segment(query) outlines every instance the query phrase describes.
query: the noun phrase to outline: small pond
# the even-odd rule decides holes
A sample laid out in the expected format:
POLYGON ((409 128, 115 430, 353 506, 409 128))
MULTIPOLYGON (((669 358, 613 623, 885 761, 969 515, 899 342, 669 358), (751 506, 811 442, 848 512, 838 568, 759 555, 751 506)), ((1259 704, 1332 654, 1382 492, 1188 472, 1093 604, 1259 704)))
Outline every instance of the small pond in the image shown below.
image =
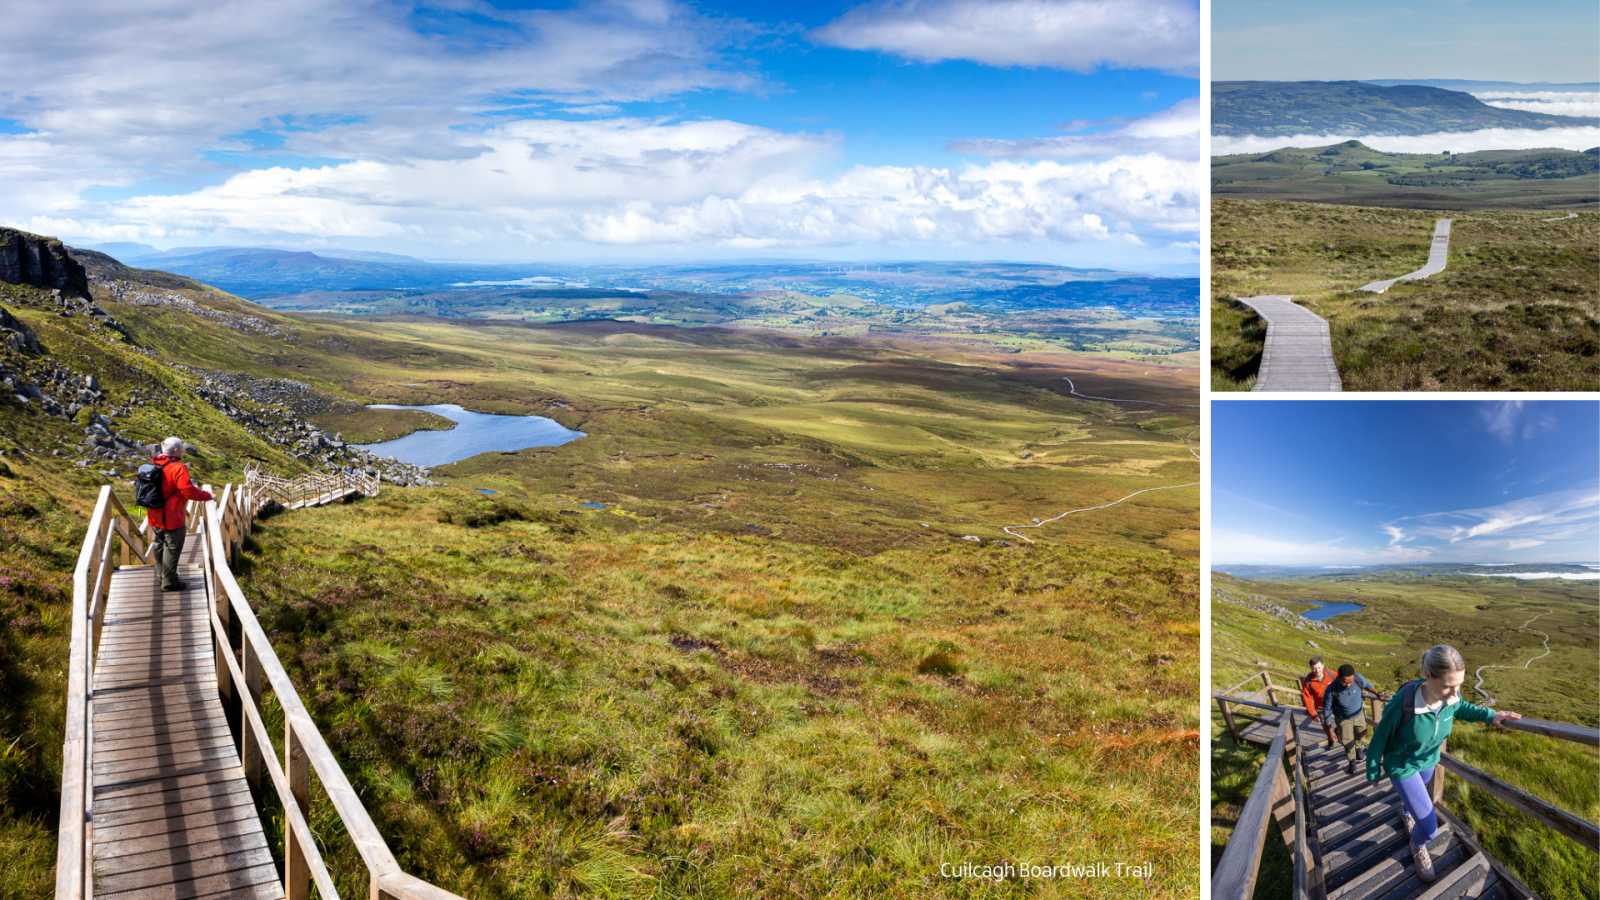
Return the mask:
POLYGON ((585 436, 584 432, 568 429, 551 419, 539 416, 512 416, 476 413, 453 404, 419 406, 373 405, 373 409, 418 409, 455 421, 456 427, 447 431, 417 431, 397 439, 375 444, 356 445, 381 457, 392 456, 403 462, 430 467, 458 461, 485 452, 511 452, 532 447, 560 445, 585 436))
POLYGON ((1353 612, 1364 609, 1363 605, 1345 602, 1337 602, 1333 603, 1323 603, 1317 608, 1301 613, 1302 617, 1313 620, 1325 620, 1339 614, 1353 612))

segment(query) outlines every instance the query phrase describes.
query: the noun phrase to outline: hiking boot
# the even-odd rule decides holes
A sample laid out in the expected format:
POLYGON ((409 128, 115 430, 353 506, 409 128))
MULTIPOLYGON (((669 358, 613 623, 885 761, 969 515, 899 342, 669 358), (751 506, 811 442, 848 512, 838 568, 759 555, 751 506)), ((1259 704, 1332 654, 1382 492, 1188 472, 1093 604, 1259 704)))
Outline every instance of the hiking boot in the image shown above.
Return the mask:
POLYGON ((165 592, 169 592, 182 591, 189 586, 185 583, 180 582, 172 585, 163 585, 161 589, 165 592))
POLYGON ((1402 809, 1402 816, 1404 831, 1409 844, 1415 826, 1415 819, 1402 809))
POLYGON ((1358 747, 1356 754, 1356 759, 1364 761, 1366 758, 1366 747, 1358 747))
POLYGON ((1356 760, 1349 760, 1347 763, 1347 775, 1356 775, 1357 771, 1356 760))
POLYGON ((1414 859, 1417 876, 1424 882, 1431 882, 1435 880, 1436 876, 1433 866, 1430 852, 1425 844, 1420 846, 1412 844, 1411 851, 1414 859))

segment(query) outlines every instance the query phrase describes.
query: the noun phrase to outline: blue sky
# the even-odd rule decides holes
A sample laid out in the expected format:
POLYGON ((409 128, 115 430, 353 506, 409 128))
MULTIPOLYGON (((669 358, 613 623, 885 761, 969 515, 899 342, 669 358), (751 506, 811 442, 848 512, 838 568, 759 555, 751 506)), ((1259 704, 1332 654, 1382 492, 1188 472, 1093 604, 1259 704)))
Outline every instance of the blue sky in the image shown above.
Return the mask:
POLYGON ((1220 400, 1212 404, 1211 556, 1214 564, 1335 565, 1411 562, 1600 562, 1600 403, 1593 401, 1427 401, 1257 402, 1220 400))
POLYGON ((70 0, 9 10, 0 114, 0 222, 85 243, 136 241, 158 245, 245 244, 373 249, 430 257, 537 260, 670 260, 761 255, 856 260, 921 258, 1016 259, 1195 274, 1199 231, 1198 2, 1190 0, 888 0, 799 4, 617 0, 548 3, 195 0, 70 0))
POLYGON ((1278 80, 1456 79, 1522 82, 1600 82, 1600 7, 1591 0, 1541 0, 1531 3, 1509 3, 1492 0, 1348 0, 1331 4, 1295 3, 1278 0, 1215 0, 1212 5, 1212 73, 1215 80, 1278 80))

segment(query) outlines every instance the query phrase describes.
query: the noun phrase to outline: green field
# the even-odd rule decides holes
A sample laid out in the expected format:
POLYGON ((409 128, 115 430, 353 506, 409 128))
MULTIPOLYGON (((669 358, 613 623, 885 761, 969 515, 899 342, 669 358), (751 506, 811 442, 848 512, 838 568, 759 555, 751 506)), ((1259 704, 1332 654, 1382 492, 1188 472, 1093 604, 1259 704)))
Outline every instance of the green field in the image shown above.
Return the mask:
MULTIPOLYGON (((1295 629, 1273 618, 1212 596, 1212 688, 1226 689, 1265 667, 1278 683, 1289 684, 1307 669, 1309 656, 1322 655, 1331 667, 1350 662, 1381 690, 1392 691, 1415 676, 1422 651, 1438 643, 1450 644, 1463 653, 1470 675, 1481 665, 1520 665, 1543 653, 1542 639, 1518 628, 1540 615, 1533 627, 1550 635, 1550 654, 1525 669, 1486 669, 1484 687, 1497 698, 1496 708, 1518 711, 1533 717, 1593 726, 1600 723, 1600 687, 1593 665, 1600 652, 1600 603, 1593 583, 1538 581, 1515 585, 1467 583, 1442 578, 1422 583, 1245 581, 1215 571, 1213 589, 1261 598, 1299 613, 1325 602, 1354 602, 1367 608, 1328 620, 1348 633, 1344 637, 1295 629)), ((1481 845, 1544 898, 1596 896, 1595 856, 1490 796, 1447 777, 1444 803, 1477 833, 1481 845)), ((1463 724, 1450 736, 1449 753, 1592 822, 1600 815, 1600 789, 1594 778, 1600 759, 1594 748, 1523 733, 1496 733, 1481 725, 1463 724)), ((1262 754, 1233 746, 1213 705, 1213 866, 1221 854, 1262 754)), ((1277 873, 1260 897, 1287 897, 1283 844, 1270 837, 1266 871, 1277 873)), ((1471 702, 1484 702, 1470 676, 1462 697, 1471 702)))
POLYGON ((1265 339, 1265 326, 1237 298, 1286 293, 1329 322, 1335 360, 1346 391, 1595 390, 1600 383, 1600 258, 1600 214, 1584 211, 1576 218, 1544 223, 1550 212, 1518 210, 1430 211, 1260 200, 1212 200, 1212 389, 1247 390, 1253 385, 1265 339), (1424 280, 1400 283, 1381 294, 1355 290, 1367 283, 1416 271, 1424 264, 1438 218, 1453 218, 1447 269, 1424 280))
MULTIPOLYGON (((831 337, 606 321, 560 325, 409 317, 301 318, 179 284, 172 289, 210 311, 102 302, 130 337, 47 312, 33 289, 8 288, 6 306, 37 332, 53 361, 99 378, 121 430, 144 441, 177 431, 199 446, 196 480, 229 481, 254 457, 284 475, 309 468, 222 414, 173 363, 311 384, 316 422, 351 439, 393 436, 422 422, 360 405, 454 403, 484 412, 546 414, 590 436, 559 447, 486 455, 432 471, 447 488, 385 488, 380 498, 265 518, 249 545, 241 576, 286 666, 406 868, 467 896, 1193 896, 1198 889, 1195 845, 1198 488, 1161 491, 1030 530, 1031 545, 1001 530, 1152 487, 1198 482, 1197 371, 1163 355, 1082 354, 1006 332, 944 338, 911 330, 831 337), (1153 860, 1150 881, 966 881, 939 876, 941 862, 1079 864, 1089 861, 1153 860), (1154 400, 1166 406, 1092 402, 1068 395, 1067 376, 1086 394, 1154 400)), ((68 582, 88 503, 109 477, 72 463, 83 429, 29 407, 4 406, 0 518, 12 593, 0 622, 0 676, 18 701, 1 718, 0 843, 18 861, 0 876, 0 896, 37 896, 51 878, 68 582)), ((312 818, 339 870, 354 860, 324 806, 312 818)), ((47 364, 8 355, 15 371, 47 364)))
POLYGON ((1455 154, 1422 154, 1376 151, 1354 140, 1339 144, 1309 148, 1287 147, 1267 153, 1212 157, 1211 166, 1212 198, 1272 200, 1407 209, 1468 211, 1490 209, 1551 210, 1561 212, 1591 208, 1600 192, 1600 153, 1556 149, 1483 151, 1455 154))

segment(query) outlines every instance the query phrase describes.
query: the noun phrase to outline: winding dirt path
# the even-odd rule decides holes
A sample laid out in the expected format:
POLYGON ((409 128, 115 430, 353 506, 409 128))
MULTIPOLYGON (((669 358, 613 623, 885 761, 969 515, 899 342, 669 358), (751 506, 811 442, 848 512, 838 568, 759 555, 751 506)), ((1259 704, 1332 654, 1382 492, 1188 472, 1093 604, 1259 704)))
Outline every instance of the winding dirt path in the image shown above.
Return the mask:
POLYGON ((1098 506, 1067 511, 1051 518, 1028 525, 1005 526, 1002 530, 1013 536, 1026 541, 1031 544, 1033 540, 1013 530, 1023 528, 1038 528, 1072 514, 1107 508, 1121 503, 1140 494, 1155 491, 1193 486, 1200 484, 1200 482, 1159 487, 1140 490, 1110 503, 1098 506))
POLYGON ((1488 665, 1479 667, 1474 674, 1478 679, 1473 689, 1488 701, 1482 704, 1485 708, 1492 707, 1497 701, 1481 688, 1484 677, 1482 673, 1484 669, 1494 668, 1527 669, 1533 661, 1549 655, 1551 651, 1548 646, 1549 637, 1547 633, 1527 628, 1530 624, 1549 612, 1537 614, 1517 630, 1540 634, 1544 639, 1545 653, 1540 656, 1532 658, 1522 666, 1506 666, 1488 665))
POLYGON ((1139 400, 1119 398, 1107 398, 1082 394, 1076 391, 1074 382, 1067 376, 1062 379, 1068 381, 1070 394, 1084 399, 1114 402, 1142 403, 1157 406, 1172 406, 1190 408, 1199 408, 1199 404, 1169 404, 1148 400, 1139 400))

